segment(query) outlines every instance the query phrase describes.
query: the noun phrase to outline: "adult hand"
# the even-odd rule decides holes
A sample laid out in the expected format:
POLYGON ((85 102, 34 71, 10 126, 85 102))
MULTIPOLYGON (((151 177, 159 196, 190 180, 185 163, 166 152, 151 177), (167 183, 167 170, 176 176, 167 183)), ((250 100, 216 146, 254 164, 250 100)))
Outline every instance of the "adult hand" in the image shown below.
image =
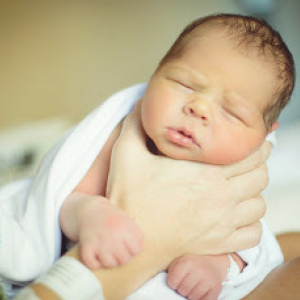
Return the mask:
MULTIPOLYGON (((150 154, 145 145, 146 141, 140 122, 140 111, 139 106, 126 118, 120 137, 113 150, 111 167, 109 176, 107 193, 109 198, 134 218, 144 233, 144 251, 127 264, 117 268, 95 270, 94 274, 101 283, 106 299, 118 300, 124 299, 152 276, 166 268, 173 259, 187 252, 202 254, 214 254, 232 252, 255 245, 260 239, 261 228, 258 222, 265 212, 265 204, 261 197, 257 196, 267 184, 267 172, 264 163, 270 152, 271 145, 266 144, 256 153, 242 162, 229 166, 213 166, 192 162, 175 160, 150 154)), ((76 277, 67 263, 63 272, 50 272, 50 282, 42 284, 38 283, 31 287, 41 299, 57 299, 52 279, 53 274, 67 275, 68 279, 76 277)), ((66 255, 80 260, 78 247, 74 247, 66 255)))
POLYGON ((254 246, 259 242, 261 234, 261 227, 258 220, 265 214, 265 204, 259 194, 267 185, 268 179, 266 167, 264 163, 270 153, 270 144, 266 143, 255 153, 243 161, 229 166, 214 166, 188 161, 176 160, 151 154, 146 147, 146 138, 141 126, 140 111, 140 104, 137 105, 133 112, 125 119, 121 134, 113 150, 111 165, 107 190, 108 198, 124 210, 135 220, 143 231, 146 245, 157 255, 165 257, 164 268, 175 258, 185 253, 214 254, 233 252, 254 246))

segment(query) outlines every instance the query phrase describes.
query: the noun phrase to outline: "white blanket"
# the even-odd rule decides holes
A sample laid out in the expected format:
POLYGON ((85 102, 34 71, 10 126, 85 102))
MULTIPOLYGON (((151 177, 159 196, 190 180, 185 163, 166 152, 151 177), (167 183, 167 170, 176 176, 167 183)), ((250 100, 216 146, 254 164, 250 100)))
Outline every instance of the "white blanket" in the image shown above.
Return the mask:
MULTIPOLYGON (((13 282, 23 285, 37 277, 48 269, 58 258, 60 254, 61 233, 58 218, 61 206, 65 198, 77 185, 86 173, 114 128, 130 111, 135 103, 144 93, 146 85, 141 84, 122 91, 112 96, 102 105, 97 108, 80 123, 69 131, 52 149, 45 157, 34 179, 12 183, 0 190, 0 280, 8 283, 13 282)), ((254 248, 239 253, 248 264, 243 273, 234 280, 224 284, 223 294, 219 299, 239 299, 256 287, 271 270, 283 260, 281 252, 274 237, 263 222, 264 232, 260 245, 254 248), (230 294, 230 298, 226 297, 230 294)), ((167 287, 165 281, 166 273, 160 273, 127 299, 133 300, 152 299, 184 299, 167 287)))

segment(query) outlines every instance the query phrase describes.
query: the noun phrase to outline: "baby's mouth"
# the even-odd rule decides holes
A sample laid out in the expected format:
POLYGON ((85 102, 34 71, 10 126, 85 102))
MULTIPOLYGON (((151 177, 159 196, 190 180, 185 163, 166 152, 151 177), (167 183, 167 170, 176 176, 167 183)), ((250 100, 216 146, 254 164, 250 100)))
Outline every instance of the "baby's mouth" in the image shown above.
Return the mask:
POLYGON ((167 138, 173 143, 183 147, 190 147, 195 146, 200 147, 192 132, 185 129, 168 128, 167 131, 167 138))
POLYGON ((185 133, 184 131, 180 130, 179 129, 178 133, 181 134, 186 137, 189 138, 193 139, 191 135, 185 133))

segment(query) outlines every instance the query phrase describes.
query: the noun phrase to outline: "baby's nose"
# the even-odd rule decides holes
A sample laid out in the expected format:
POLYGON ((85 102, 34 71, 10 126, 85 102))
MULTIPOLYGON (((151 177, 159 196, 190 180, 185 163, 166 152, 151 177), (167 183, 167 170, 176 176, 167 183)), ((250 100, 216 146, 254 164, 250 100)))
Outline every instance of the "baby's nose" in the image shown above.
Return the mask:
POLYGON ((196 117, 202 121, 203 125, 209 126, 211 119, 211 104, 209 100, 201 99, 194 99, 185 105, 184 109, 184 113, 188 115, 190 115, 196 117))

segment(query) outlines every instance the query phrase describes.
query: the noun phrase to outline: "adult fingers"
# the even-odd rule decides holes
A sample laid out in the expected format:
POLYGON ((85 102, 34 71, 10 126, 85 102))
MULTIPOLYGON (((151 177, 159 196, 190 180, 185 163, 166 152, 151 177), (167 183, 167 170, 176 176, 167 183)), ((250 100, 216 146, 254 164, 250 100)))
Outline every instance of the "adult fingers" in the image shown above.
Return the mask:
POLYGON ((242 201, 253 197, 259 194, 267 187, 268 183, 268 173, 267 166, 264 164, 259 167, 247 173, 234 177, 229 178, 229 181, 233 195, 234 200, 238 201, 242 201))
POLYGON ((225 177, 228 178, 242 174, 246 173, 258 167, 265 162, 270 155, 272 146, 271 143, 266 141, 257 151, 245 159, 239 162, 230 165, 226 165, 222 166, 222 169, 225 177))
POLYGON ((240 202, 237 206, 234 212, 235 216, 233 220, 233 224, 235 228, 239 228, 247 226, 250 224, 253 224, 257 222, 265 215, 267 207, 265 202, 263 198, 259 195, 259 196, 240 202))
POLYGON ((224 249, 221 250, 222 246, 218 251, 220 253, 229 252, 236 252, 241 250, 250 248, 254 247, 259 244, 261 238, 262 232, 262 225, 259 221, 255 223, 244 227, 239 228, 232 233, 227 239, 225 244, 223 245, 224 249))

